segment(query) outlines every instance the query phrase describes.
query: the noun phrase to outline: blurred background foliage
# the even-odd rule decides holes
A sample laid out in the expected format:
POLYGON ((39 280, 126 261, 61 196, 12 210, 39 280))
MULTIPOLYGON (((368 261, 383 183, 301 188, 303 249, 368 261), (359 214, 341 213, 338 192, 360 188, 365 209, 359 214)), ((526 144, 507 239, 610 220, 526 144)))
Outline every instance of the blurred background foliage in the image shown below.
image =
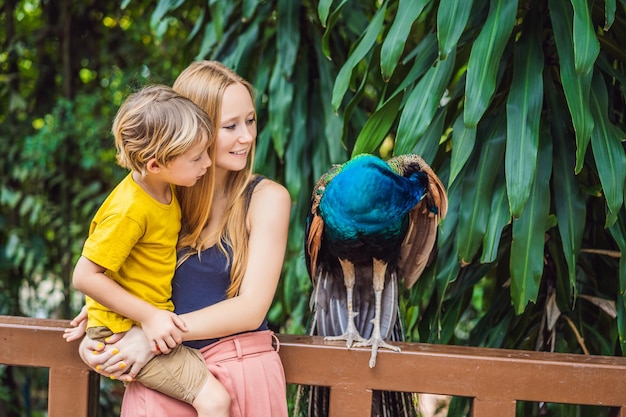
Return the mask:
MULTIPOLYGON (((83 302, 70 286, 71 272, 96 207, 124 173, 115 164, 110 122, 124 96, 145 83, 172 83, 178 73, 194 59, 215 59, 223 62, 256 85, 259 129, 256 159, 257 171, 286 185, 293 199, 289 245, 280 287, 269 315, 274 329, 286 333, 307 333, 310 284, 302 256, 304 219, 314 181, 332 165, 365 151, 383 156, 413 152, 423 155, 447 185, 451 209, 440 230, 438 256, 412 290, 402 294, 402 316, 409 341, 622 356, 626 346, 626 260, 626 211, 624 207, 626 176, 625 128, 626 0, 264 0, 158 0, 95 1, 4 0, 0 8, 0 291, 0 314, 71 318, 83 302)), ((0 402, 3 415, 34 415, 26 395, 12 396, 8 393, 26 391, 37 379, 23 370, 1 368, 0 402)), ((609 411, 557 405, 519 403, 518 415, 607 415, 609 411)), ((466 415, 467 402, 454 399, 449 415, 466 415)), ((117 401, 113 390, 102 399, 104 411, 117 401)))

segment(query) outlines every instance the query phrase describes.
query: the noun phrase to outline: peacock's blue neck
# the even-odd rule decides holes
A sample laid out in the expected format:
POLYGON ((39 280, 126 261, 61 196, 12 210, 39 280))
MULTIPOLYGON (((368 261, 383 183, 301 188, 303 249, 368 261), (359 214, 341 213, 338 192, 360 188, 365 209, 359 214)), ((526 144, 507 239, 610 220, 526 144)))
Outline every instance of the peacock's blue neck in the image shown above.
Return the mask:
POLYGON ((406 226, 407 214, 423 197, 427 183, 426 173, 420 172, 413 173, 408 177, 398 175, 383 161, 374 157, 359 157, 345 164, 342 169, 327 185, 320 203, 320 211, 325 223, 326 231, 330 238, 346 240, 357 240, 367 236, 386 236, 390 238, 401 235, 406 226))

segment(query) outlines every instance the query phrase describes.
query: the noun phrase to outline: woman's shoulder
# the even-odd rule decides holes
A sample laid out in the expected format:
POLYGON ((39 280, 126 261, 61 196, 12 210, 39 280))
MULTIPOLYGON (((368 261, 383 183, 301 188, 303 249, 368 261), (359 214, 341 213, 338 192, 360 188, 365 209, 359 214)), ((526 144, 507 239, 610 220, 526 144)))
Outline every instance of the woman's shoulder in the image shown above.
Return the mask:
POLYGON ((255 188, 254 193, 257 194, 269 195, 273 195, 277 197, 289 197, 289 193, 285 186, 275 181, 265 177, 259 176, 258 183, 255 188))
POLYGON ((250 202, 252 206, 259 205, 266 206, 284 203, 291 204, 291 199, 288 190, 281 184, 273 180, 263 177, 262 177, 256 185, 252 194, 250 202))

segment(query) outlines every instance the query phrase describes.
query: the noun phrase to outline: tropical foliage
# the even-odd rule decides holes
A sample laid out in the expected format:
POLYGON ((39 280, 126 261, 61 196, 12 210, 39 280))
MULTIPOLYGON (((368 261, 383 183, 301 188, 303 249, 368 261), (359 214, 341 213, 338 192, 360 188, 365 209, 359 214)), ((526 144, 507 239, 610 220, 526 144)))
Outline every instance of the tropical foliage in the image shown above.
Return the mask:
MULTIPOLYGON (((131 87, 152 81, 169 83, 192 59, 217 59, 234 68, 256 86, 259 115, 257 170, 286 184, 294 200, 288 253, 280 288, 269 316, 274 326, 284 332, 306 332, 309 284, 302 253, 304 219, 313 183, 329 166, 365 152, 387 156, 412 152, 421 154, 447 184, 451 208, 441 227, 438 256, 415 287, 403 294, 402 309, 407 337, 414 341, 622 356, 626 347, 626 260, 621 255, 626 248, 626 151, 626 69, 626 1, 622 0, 333 0, 208 0, 95 2, 50 2, 6 0, 0 17, 1 75, 0 208, 0 305, 6 315, 33 312, 16 301, 24 288, 42 291, 42 282, 56 282, 64 297, 54 306, 39 306, 44 314, 55 308, 63 318, 71 315, 69 276, 89 220, 101 198, 122 174, 114 165, 108 128, 114 110, 131 87)), ((520 414, 531 415, 537 404, 520 404, 520 414)), ((550 405, 558 415, 581 412, 550 405)), ((463 401, 452 405, 463 414, 463 401)))

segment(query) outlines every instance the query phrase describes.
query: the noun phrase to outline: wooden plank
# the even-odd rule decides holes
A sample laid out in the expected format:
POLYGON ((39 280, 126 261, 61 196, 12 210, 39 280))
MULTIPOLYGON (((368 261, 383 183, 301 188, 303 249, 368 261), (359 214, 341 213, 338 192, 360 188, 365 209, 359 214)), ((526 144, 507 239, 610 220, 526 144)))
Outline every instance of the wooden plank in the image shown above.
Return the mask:
POLYGON ((471 417, 516 417, 516 400, 503 400, 505 401, 486 399, 474 398, 472 404, 472 410, 471 417))
POLYGON ((403 349, 401 353, 384 350, 379 351, 376 367, 372 370, 368 366, 370 351, 365 348, 346 349, 342 342, 329 342, 320 337, 288 335, 278 335, 281 342, 280 353, 289 383, 329 386, 336 385, 351 385, 354 390, 378 390, 401 391, 484 398, 506 401, 517 400, 613 406, 622 406, 626 401, 626 357, 616 357, 553 353, 410 343, 395 343, 403 349))
MULTIPOLYGON (((98 401, 89 402, 91 393, 92 388, 98 384, 100 378, 97 374, 75 368, 63 367, 51 367, 49 374, 48 405, 48 415, 51 417, 63 417, 67 416, 86 417, 97 415, 97 411, 98 401)), ((98 398, 96 390, 96 399, 98 398)))
POLYGON ((78 354, 78 342, 68 343, 62 338, 63 329, 68 327, 68 321, 60 320, 37 319, 21 317, 0 316, 0 363, 17 366, 44 367, 49 368, 48 394, 48 416, 53 417, 87 417, 97 415, 99 390, 99 376, 93 372, 83 363, 78 354))
POLYGON ((337 385, 332 387, 330 391, 329 408, 329 417, 336 417, 355 416, 366 417, 371 415, 372 394, 372 390, 357 390, 353 389, 352 385, 337 385))
POLYGON ((37 319, 22 317, 0 316, 0 343, 4 346, 12 346, 12 349, 0 348, 0 363, 25 366, 50 367, 59 364, 75 367, 88 371, 88 367, 83 363, 78 354, 78 342, 67 343, 62 337, 63 330, 69 325, 67 320, 59 320, 37 319))
MULTIPOLYGON (((403 349, 400 353, 384 350, 379 351, 376 367, 371 370, 368 365, 370 354, 369 348, 347 349, 343 342, 325 342, 323 338, 297 335, 278 335, 281 345, 279 353, 283 362, 288 383, 293 384, 329 386, 331 390, 330 408, 331 416, 369 416, 373 390, 381 390, 439 394, 473 398, 474 417, 514 417, 516 400, 543 402, 613 406, 620 417, 626 417, 626 358, 616 357, 566 354, 411 343, 396 343, 403 349)), ((50 417, 94 415, 97 405, 97 375, 90 372, 77 355, 77 343, 68 344, 61 337, 64 328, 68 326, 69 321, 0 316, 0 363, 12 365, 50 367, 49 412, 50 417)))

